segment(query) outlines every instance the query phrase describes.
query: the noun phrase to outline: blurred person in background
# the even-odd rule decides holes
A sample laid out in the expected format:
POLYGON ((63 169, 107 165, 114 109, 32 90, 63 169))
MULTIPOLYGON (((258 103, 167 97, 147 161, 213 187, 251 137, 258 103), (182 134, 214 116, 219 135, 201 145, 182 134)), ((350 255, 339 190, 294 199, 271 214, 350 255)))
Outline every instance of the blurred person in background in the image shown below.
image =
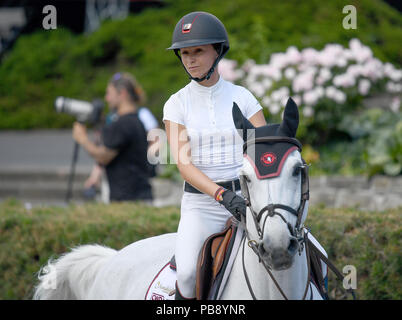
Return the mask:
POLYGON ((128 73, 116 73, 108 83, 105 98, 111 111, 107 116, 105 125, 101 132, 101 143, 97 144, 89 139, 84 125, 75 121, 73 128, 73 138, 93 157, 97 164, 93 169, 90 176, 85 183, 85 188, 90 188, 99 183, 104 168, 108 182, 102 185, 108 192, 103 191, 103 202, 141 200, 152 203, 152 189, 149 180, 155 169, 147 160, 148 143, 147 138, 147 130, 157 127, 157 121, 148 109, 139 107, 145 102, 145 94, 141 87, 132 75, 128 73))
MULTIPOLYGON (((110 194, 110 190, 106 175, 103 166, 96 163, 93 168, 89 176, 84 183, 85 190, 84 191, 84 197, 88 200, 94 200, 96 196, 97 190, 99 187, 101 193, 100 198, 103 203, 109 203, 110 194)), ((160 129, 156 118, 148 108, 144 107, 140 107, 138 110, 138 117, 143 124, 147 134, 152 133, 153 129, 160 129)), ((148 139, 148 156, 152 157, 156 157, 161 147, 158 134, 150 135, 151 140, 148 139)), ((105 124, 106 126, 118 119, 118 115, 114 109, 113 109, 106 115, 105 124)), ((157 175, 157 165, 149 163, 149 177, 152 178, 157 175)), ((100 144, 101 138, 101 134, 99 131, 95 133, 97 138, 97 144, 100 144)))

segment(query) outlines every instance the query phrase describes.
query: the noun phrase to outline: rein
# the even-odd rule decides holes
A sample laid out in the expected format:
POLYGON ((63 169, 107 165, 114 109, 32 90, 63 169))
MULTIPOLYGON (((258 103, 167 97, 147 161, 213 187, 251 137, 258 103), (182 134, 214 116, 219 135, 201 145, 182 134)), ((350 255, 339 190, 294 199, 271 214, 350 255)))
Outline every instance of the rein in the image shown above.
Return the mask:
MULTIPOLYGON (((313 297, 313 292, 311 286, 311 254, 313 254, 324 262, 328 267, 328 268, 334 272, 339 281, 343 281, 344 277, 340 271, 336 267, 314 244, 308 237, 309 230, 303 227, 303 236, 298 239, 300 247, 299 248, 299 256, 304 247, 306 251, 306 257, 308 269, 307 280, 302 300, 306 299, 309 285, 311 290, 310 299, 311 301, 313 297)), ((258 248, 257 240, 252 240, 247 229, 245 218, 242 215, 240 224, 242 225, 245 235, 243 242, 242 255, 242 263, 243 271, 249 291, 254 301, 257 300, 251 285, 245 265, 244 255, 246 238, 248 241, 248 245, 258 257, 260 263, 262 264, 278 290, 284 299, 289 300, 271 272, 270 268, 264 261, 258 248)), ((329 300, 329 298, 323 280, 321 279, 318 284, 320 286, 325 298, 329 300)), ((346 293, 350 294, 356 301, 356 295, 353 289, 345 289, 346 293)))
MULTIPOLYGON (((270 268, 261 257, 258 247, 255 240, 251 240, 247 229, 245 223, 243 215, 241 223, 245 232, 246 236, 244 238, 242 252, 242 261, 243 271, 249 291, 253 299, 253 300, 257 300, 251 285, 248 274, 246 270, 244 257, 245 255, 245 243, 247 237, 248 245, 258 257, 259 261, 264 267, 271 279, 282 296, 285 300, 289 300, 284 292, 273 275, 270 268)), ((305 300, 308 290, 309 284, 311 289, 310 262, 308 251, 308 247, 306 245, 306 256, 308 267, 307 280, 302 300, 305 300)), ((307 233, 305 233, 303 237, 303 242, 307 241, 307 233)), ((313 297, 313 291, 311 290, 310 298, 311 301, 313 297)))

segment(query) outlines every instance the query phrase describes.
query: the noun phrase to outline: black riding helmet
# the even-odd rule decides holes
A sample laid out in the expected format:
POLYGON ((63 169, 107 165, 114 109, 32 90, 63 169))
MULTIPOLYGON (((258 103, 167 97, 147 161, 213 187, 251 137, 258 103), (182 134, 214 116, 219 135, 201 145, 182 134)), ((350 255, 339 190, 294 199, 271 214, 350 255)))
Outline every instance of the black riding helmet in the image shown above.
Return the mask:
POLYGON ((182 62, 179 52, 179 49, 187 47, 203 45, 209 44, 213 44, 218 53, 218 57, 217 58, 208 72, 207 75, 202 78, 194 78, 186 71, 189 75, 190 79, 200 82, 206 79, 209 79, 218 63, 229 50, 229 42, 227 33, 225 28, 221 21, 212 14, 205 12, 193 12, 182 17, 176 25, 172 38, 172 45, 167 50, 173 50, 178 58, 182 62))

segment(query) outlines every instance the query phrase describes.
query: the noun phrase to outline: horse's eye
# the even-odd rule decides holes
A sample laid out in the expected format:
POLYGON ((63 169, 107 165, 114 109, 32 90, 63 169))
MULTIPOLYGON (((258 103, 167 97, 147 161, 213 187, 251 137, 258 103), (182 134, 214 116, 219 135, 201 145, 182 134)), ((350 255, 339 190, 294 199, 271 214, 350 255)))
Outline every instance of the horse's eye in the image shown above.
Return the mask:
POLYGON ((294 176, 298 176, 301 171, 301 166, 295 166, 293 172, 292 176, 293 175, 294 176))
POLYGON ((251 181, 248 176, 244 175, 243 176, 246 182, 250 182, 251 181))

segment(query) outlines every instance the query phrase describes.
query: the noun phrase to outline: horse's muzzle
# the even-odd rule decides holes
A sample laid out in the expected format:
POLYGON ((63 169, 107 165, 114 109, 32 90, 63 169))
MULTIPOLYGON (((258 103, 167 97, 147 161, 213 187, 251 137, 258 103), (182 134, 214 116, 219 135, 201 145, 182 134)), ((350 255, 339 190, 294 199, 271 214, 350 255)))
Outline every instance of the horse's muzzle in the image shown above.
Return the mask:
POLYGON ((288 248, 285 249, 281 248, 272 248, 266 249, 263 242, 258 245, 258 250, 260 258, 272 269, 277 271, 281 270, 285 270, 291 267, 293 263, 295 254, 298 250, 299 244, 295 237, 291 237, 289 243, 288 248))

